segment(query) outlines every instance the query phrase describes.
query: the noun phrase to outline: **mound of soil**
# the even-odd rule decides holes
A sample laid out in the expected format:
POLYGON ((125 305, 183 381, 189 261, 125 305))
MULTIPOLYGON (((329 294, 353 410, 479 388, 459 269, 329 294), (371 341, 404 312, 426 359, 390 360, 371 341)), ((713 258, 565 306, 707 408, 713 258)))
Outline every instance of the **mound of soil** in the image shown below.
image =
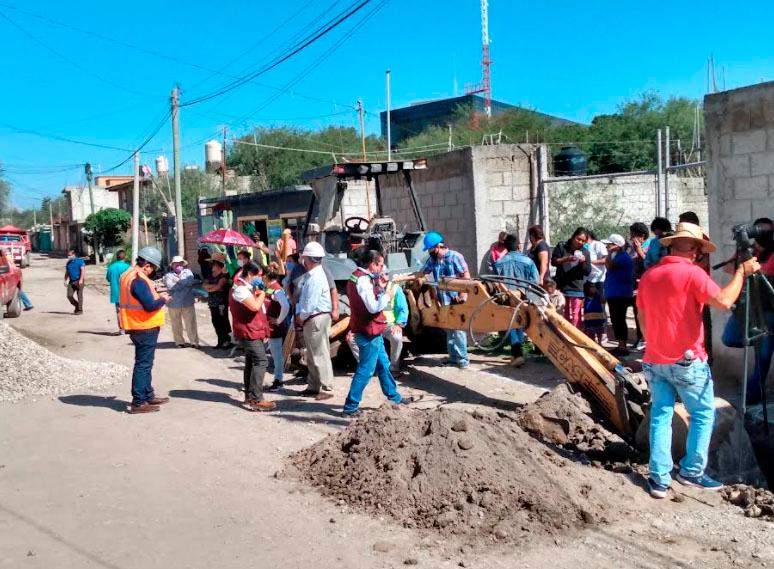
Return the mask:
POLYGON ((561 384, 538 399, 520 409, 517 415, 517 421, 522 428, 543 440, 584 454, 591 460, 616 466, 620 463, 639 462, 644 458, 618 435, 608 430, 594 419, 590 404, 582 394, 573 392, 567 384, 561 384))
POLYGON ((745 516, 767 520, 774 521, 774 493, 767 490, 750 486, 743 484, 737 484, 724 487, 721 492, 724 499, 733 504, 738 506, 744 510, 745 516))
POLYGON ((388 514, 407 527, 439 529, 442 533, 494 541, 518 541, 534 535, 546 535, 581 526, 606 522, 630 509, 632 492, 641 492, 626 478, 580 464, 558 454, 522 430, 513 416, 503 413, 488 415, 445 408, 414 410, 386 405, 354 422, 345 430, 291 456, 297 475, 317 485, 323 494, 378 515, 388 514))

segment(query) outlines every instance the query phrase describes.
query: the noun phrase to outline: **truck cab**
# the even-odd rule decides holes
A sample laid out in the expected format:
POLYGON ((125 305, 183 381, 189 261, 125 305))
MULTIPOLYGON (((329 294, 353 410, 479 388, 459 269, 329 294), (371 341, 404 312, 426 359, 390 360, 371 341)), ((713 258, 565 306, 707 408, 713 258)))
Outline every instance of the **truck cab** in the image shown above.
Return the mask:
POLYGON ((0 319, 4 316, 11 317, 17 317, 21 314, 22 308, 20 294, 22 283, 22 271, 15 264, 12 259, 5 254, 4 250, 0 248, 0 319))

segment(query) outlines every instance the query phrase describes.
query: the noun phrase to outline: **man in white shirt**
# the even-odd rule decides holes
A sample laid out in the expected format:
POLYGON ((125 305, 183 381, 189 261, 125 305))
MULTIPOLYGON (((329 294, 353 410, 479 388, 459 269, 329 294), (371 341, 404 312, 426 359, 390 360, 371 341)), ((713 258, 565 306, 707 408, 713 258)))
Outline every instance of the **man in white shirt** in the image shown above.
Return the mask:
POLYGON ((306 361, 309 371, 307 388, 299 395, 313 397, 317 400, 324 400, 332 398, 333 382, 333 374, 329 338, 331 323, 331 313, 333 308, 328 281, 321 265, 325 253, 322 245, 316 242, 310 242, 305 247, 302 253, 301 261, 307 271, 302 285, 299 299, 296 308, 296 325, 303 327, 303 336, 306 349, 306 361))

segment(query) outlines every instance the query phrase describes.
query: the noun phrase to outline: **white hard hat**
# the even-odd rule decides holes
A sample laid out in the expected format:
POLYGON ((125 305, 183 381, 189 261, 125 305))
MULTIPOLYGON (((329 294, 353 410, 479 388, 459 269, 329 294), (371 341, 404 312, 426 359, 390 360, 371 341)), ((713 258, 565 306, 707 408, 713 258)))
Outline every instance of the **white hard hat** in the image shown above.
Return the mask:
POLYGON ((177 255, 175 256, 174 256, 170 262, 171 265, 177 264, 181 264, 188 265, 187 261, 181 256, 177 255))
POLYGON ((317 242, 310 242, 305 245, 301 255, 305 257, 310 257, 321 258, 325 256, 325 252, 322 245, 317 242))

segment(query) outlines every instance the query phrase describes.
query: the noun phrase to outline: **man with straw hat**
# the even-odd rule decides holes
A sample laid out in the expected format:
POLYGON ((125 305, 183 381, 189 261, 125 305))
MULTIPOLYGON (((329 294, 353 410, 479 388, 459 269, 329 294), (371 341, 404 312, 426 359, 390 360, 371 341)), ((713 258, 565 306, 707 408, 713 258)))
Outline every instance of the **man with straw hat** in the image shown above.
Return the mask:
POLYGON ((180 256, 174 256, 170 263, 170 271, 164 276, 163 281, 171 299, 168 305, 168 310, 175 343, 178 348, 191 346, 199 350, 199 343, 198 330, 194 305, 196 297, 194 287, 199 284, 192 272, 187 267, 187 261, 180 256), (190 343, 185 343, 184 329, 188 336, 190 343))
POLYGON ((704 474, 714 419, 714 396, 712 376, 704 346, 703 307, 707 305, 728 311, 739 296, 746 276, 759 270, 760 264, 753 258, 739 266, 729 284, 721 289, 695 261, 698 255, 714 252, 716 248, 699 226, 691 223, 680 223, 672 235, 659 239, 660 244, 671 248, 658 264, 647 270, 641 279, 637 298, 638 316, 646 344, 643 360, 643 370, 650 386, 652 398, 650 432, 649 493, 656 498, 665 498, 672 480, 672 420, 675 403, 678 395, 691 417, 686 443, 686 453, 680 462, 677 479, 681 484, 709 490, 719 490, 723 485, 704 474))

